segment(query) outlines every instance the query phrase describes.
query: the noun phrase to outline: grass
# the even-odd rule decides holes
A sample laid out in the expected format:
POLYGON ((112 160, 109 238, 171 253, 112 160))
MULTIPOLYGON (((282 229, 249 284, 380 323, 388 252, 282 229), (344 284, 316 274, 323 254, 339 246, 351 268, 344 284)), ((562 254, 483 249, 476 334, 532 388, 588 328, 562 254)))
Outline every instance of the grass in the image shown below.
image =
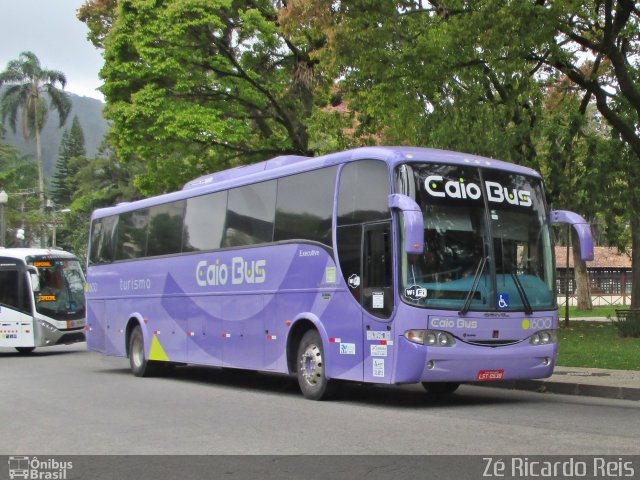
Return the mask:
POLYGON ((568 328, 562 327, 558 330, 559 350, 557 364, 561 366, 629 370, 640 370, 640 338, 622 338, 613 322, 596 322, 578 321, 572 320, 568 328))
MULTIPOLYGON (((570 318, 593 317, 615 317, 616 315, 615 309, 628 309, 630 306, 616 305, 610 305, 606 306, 599 306, 595 307, 591 310, 579 310, 575 307, 569 306, 569 314, 570 318)), ((562 323, 565 317, 565 306, 560 306, 558 311, 560 322, 562 323)))

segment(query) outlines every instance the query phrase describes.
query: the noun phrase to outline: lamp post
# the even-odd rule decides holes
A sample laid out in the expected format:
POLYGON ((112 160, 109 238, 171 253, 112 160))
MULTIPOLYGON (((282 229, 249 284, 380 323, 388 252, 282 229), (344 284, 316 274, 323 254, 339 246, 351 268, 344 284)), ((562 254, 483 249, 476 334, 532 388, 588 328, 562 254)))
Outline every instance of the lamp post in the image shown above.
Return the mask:
POLYGON ((8 201, 8 195, 3 189, 0 193, 0 217, 1 231, 0 235, 1 235, 0 241, 1 243, 0 247, 5 247, 6 243, 5 239, 6 235, 5 212, 4 213, 5 206, 8 201))

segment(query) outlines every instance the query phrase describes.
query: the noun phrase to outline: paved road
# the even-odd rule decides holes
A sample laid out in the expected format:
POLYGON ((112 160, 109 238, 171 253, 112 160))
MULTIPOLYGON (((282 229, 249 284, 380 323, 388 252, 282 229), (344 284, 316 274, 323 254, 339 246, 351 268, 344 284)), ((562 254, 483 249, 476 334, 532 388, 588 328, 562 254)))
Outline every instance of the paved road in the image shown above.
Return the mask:
POLYGON ((0 401, 0 455, 29 454, 65 455, 78 454, 478 454, 487 455, 583 454, 606 455, 640 454, 640 402, 559 395, 468 386, 464 386, 447 402, 434 401, 418 386, 345 386, 340 398, 331 402, 313 402, 303 399, 294 380, 281 376, 196 367, 179 368, 167 378, 138 379, 129 373, 127 359, 110 358, 86 351, 84 343, 74 346, 39 349, 31 356, 20 356, 7 349, 0 349, 1 378, 0 401))

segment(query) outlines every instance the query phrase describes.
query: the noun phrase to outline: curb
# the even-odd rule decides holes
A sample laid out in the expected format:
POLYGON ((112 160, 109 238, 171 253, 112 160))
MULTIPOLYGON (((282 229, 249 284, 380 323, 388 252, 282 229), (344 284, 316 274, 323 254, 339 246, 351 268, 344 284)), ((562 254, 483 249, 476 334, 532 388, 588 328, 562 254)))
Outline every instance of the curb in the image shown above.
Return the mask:
POLYGON ((614 399, 640 401, 640 389, 629 387, 598 385, 569 382, 562 382, 550 380, 514 380, 510 381, 498 382, 490 384, 485 382, 474 383, 474 385, 499 388, 532 391, 540 393, 547 393, 585 396, 614 399))

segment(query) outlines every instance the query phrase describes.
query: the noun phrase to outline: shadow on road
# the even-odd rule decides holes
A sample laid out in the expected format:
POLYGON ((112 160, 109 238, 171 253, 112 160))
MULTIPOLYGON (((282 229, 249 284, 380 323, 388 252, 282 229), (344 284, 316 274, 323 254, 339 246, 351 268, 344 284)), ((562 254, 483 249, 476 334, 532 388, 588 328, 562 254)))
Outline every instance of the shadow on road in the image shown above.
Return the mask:
POLYGON ((31 358, 40 358, 64 356, 82 354, 87 352, 83 350, 52 350, 48 347, 41 347, 29 353, 20 353, 13 349, 4 349, 0 350, 0 358, 12 358, 21 357, 26 359, 31 358))
MULTIPOLYGON (((330 401, 341 404, 375 407, 386 407, 414 409, 432 407, 466 407, 482 405, 511 404, 527 401, 525 399, 508 396, 493 389, 462 385, 456 393, 446 396, 436 396, 429 394, 419 385, 383 385, 363 384, 355 382, 339 382, 338 394, 330 401)), ((275 395, 285 395, 307 401, 300 392, 296 378, 287 375, 217 367, 192 366, 178 366, 167 371, 162 376, 152 379, 174 383, 187 382, 193 384, 275 395)), ((98 373, 131 376, 130 370, 126 368, 101 369, 98 373)), ((147 381, 141 377, 140 381, 147 381)))

